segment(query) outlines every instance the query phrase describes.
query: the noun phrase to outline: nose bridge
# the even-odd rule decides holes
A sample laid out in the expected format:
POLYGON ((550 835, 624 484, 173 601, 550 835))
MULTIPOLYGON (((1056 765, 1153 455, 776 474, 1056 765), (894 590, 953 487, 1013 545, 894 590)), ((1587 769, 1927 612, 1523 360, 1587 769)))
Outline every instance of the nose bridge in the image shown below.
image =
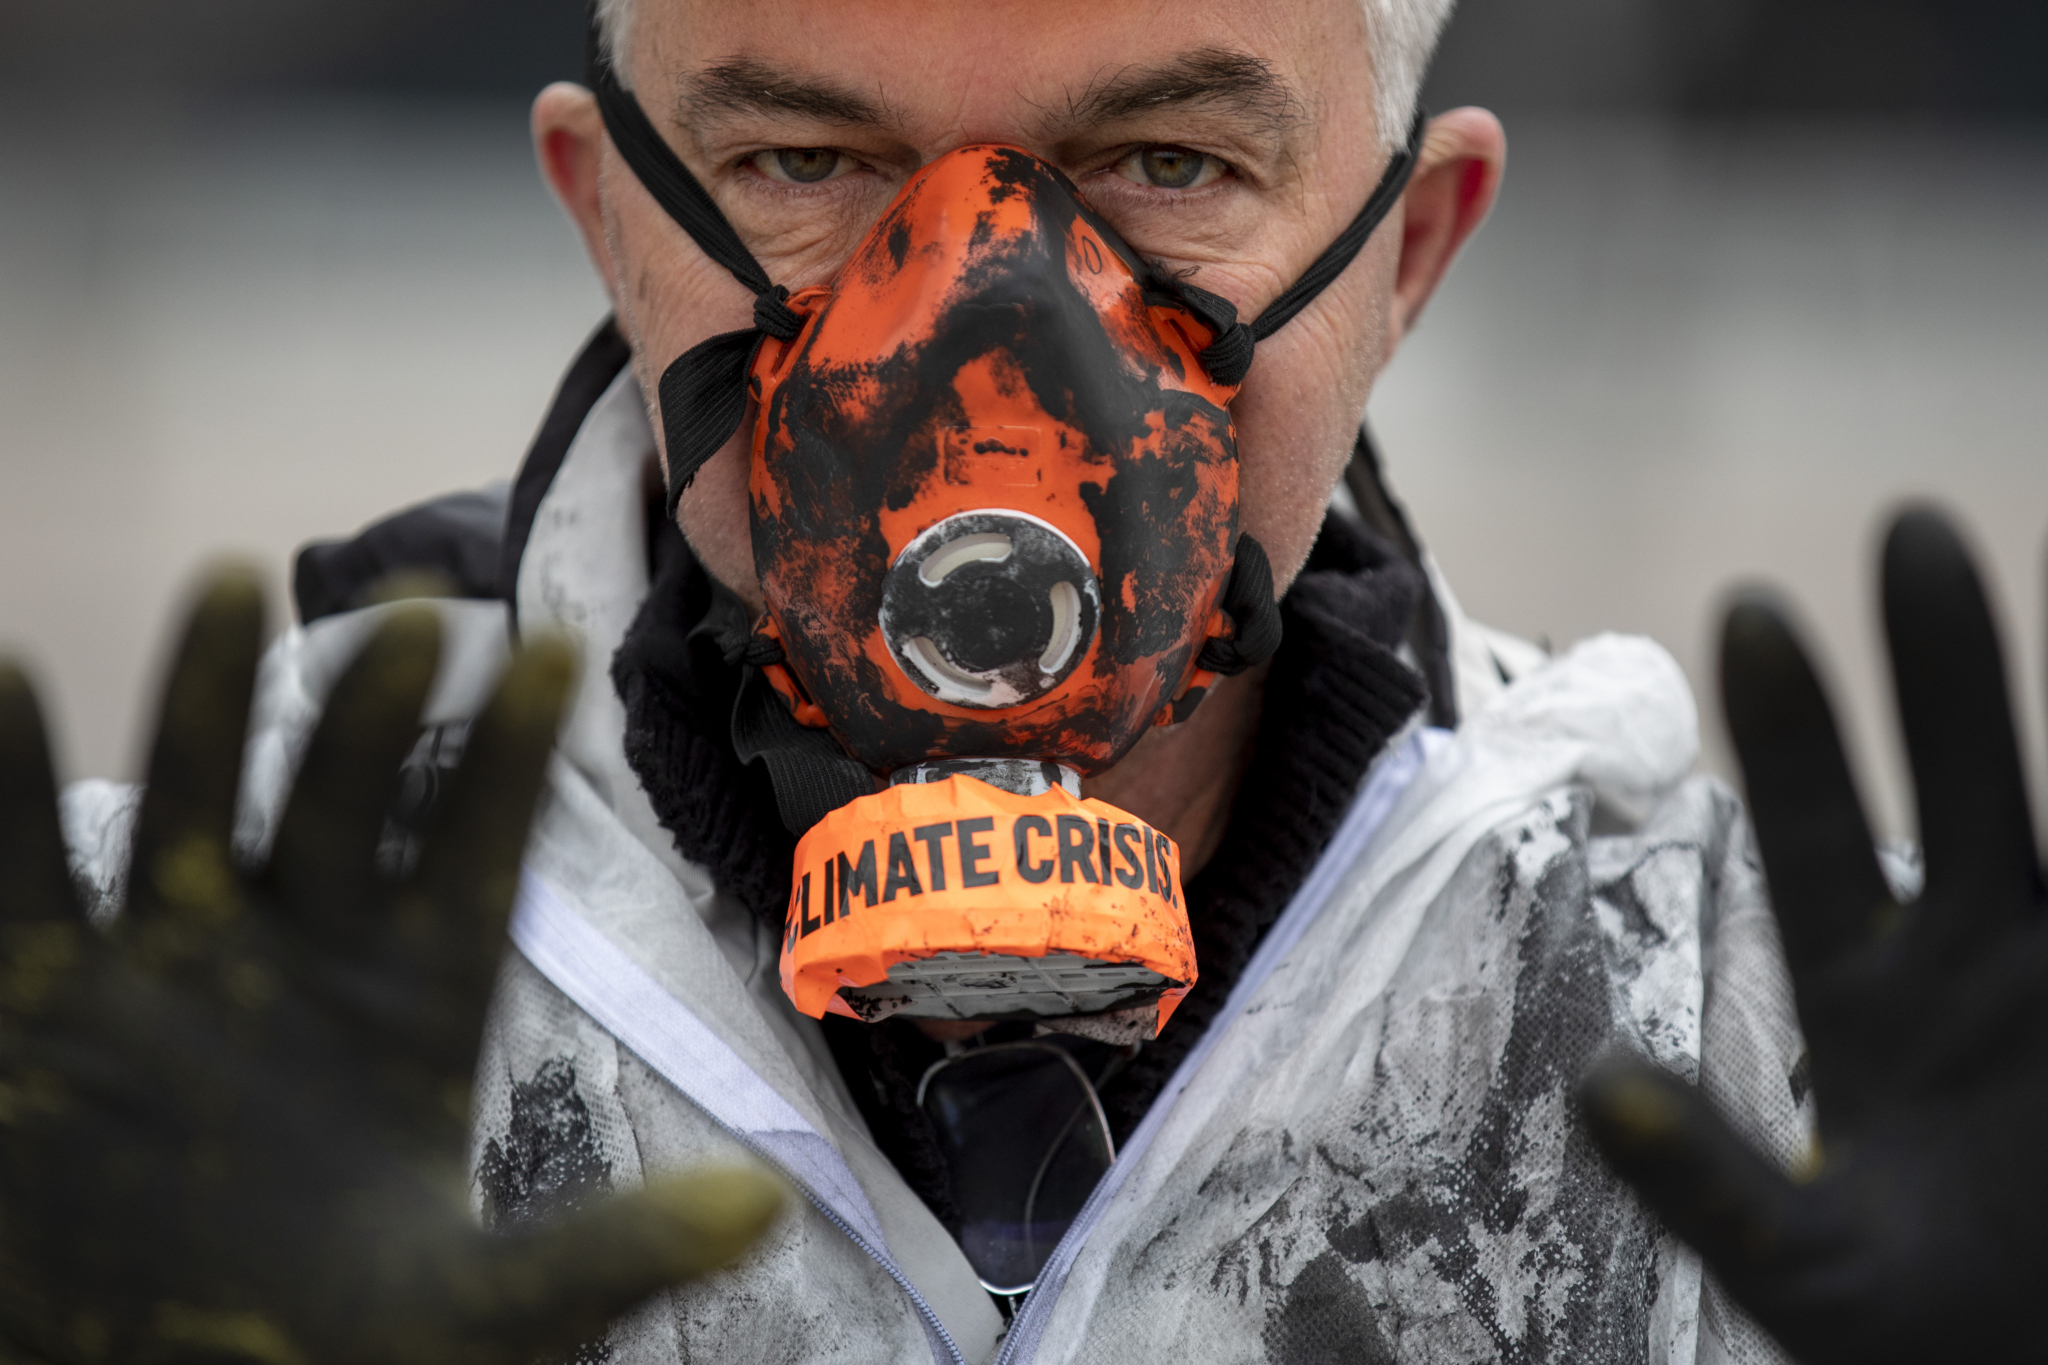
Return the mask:
MULTIPOLYGON (((965 62, 956 64, 947 82, 957 93, 949 113, 941 114, 937 99, 915 122, 922 136, 914 138, 927 164, 953 152, 980 145, 1010 146, 1038 155, 1050 149, 1037 141, 1036 135, 1045 119, 1045 106, 1022 89, 1017 54, 1006 47, 993 49, 972 40, 962 44, 957 33, 951 51, 965 62)), ((964 17, 956 22, 975 23, 964 17)))

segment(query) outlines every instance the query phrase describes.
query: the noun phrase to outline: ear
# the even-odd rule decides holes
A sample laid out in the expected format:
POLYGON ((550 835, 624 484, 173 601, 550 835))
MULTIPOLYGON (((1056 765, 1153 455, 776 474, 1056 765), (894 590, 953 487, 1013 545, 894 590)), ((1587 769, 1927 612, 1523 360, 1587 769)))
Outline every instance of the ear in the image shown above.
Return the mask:
POLYGON ((582 236, 588 254, 609 292, 614 290, 617 278, 606 232, 600 192, 600 176, 605 140, 602 120, 593 92, 572 83, 556 82, 540 92, 532 109, 531 126, 537 159, 544 178, 582 236))
POLYGON ((1484 109, 1461 107, 1430 121, 1416 167, 1403 197, 1403 243, 1394 292, 1391 343, 1397 345, 1412 327, 1460 248, 1485 218, 1495 199, 1506 160, 1505 134, 1497 117, 1484 109))

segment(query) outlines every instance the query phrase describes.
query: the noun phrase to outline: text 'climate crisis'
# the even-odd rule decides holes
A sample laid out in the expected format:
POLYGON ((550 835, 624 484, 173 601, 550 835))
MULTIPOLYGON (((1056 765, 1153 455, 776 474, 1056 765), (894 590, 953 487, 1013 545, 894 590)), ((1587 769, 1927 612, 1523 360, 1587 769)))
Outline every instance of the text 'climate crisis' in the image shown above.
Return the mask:
POLYGON ((788 937, 792 942, 852 913, 857 904, 866 907, 933 892, 997 886, 1012 875, 1026 883, 1082 883, 1141 890, 1177 906, 1177 852, 1171 840, 1141 824, 1063 814, 1052 816, 1026 814, 1011 819, 1007 840, 996 836, 996 817, 987 816, 923 825, 864 841, 856 852, 840 851, 823 859, 821 895, 813 906, 813 871, 804 871, 792 895, 788 937))

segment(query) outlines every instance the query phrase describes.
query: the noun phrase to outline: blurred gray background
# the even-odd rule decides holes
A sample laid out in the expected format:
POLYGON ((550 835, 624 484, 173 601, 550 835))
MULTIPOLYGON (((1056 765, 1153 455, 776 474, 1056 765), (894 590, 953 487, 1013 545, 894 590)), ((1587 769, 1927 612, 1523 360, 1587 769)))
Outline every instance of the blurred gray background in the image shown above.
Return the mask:
MULTIPOLYGON (((1714 615, 1730 583, 1769 580, 1793 593, 1829 654, 1886 829, 1906 829, 1906 788, 1890 733, 1870 573, 1883 512, 1907 496, 1935 496, 1964 515, 1997 579, 2038 756, 2048 504, 2048 6, 2019 0, 1465 0, 1426 96, 1434 108, 1482 102, 1507 119, 1512 159, 1501 205, 1383 381, 1371 411, 1395 482, 1470 612, 1558 646, 1602 628, 1648 632, 1673 649, 1701 689, 1711 765, 1726 768, 1712 686, 1714 615)), ((253 556, 282 588, 292 549, 414 500, 511 474, 562 368, 603 309, 601 293, 530 163, 523 110, 541 84, 580 69, 582 18, 578 0, 0 0, 0 342, 0 647, 31 659, 55 713, 68 775, 132 775, 168 612, 210 556, 253 556)))

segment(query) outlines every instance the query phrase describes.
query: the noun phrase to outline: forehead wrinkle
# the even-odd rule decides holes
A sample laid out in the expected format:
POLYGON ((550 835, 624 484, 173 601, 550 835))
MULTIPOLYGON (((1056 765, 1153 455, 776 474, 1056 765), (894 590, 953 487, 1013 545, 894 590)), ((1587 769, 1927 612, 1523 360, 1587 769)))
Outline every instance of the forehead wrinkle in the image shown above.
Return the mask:
POLYGON ((1204 107, 1227 115, 1254 134, 1278 142, 1310 122, 1300 94, 1264 59, 1245 52, 1215 47, 1192 49, 1162 63, 1105 70, 1080 90, 1067 90, 1064 110, 1047 110, 1044 132, 1049 139, 1087 127, 1118 122, 1163 109, 1204 107))
POLYGON ((755 58, 737 57, 708 65, 683 78, 676 103, 677 122, 686 126, 711 126, 749 115, 802 119, 842 127, 867 126, 900 131, 902 117, 884 100, 825 77, 777 69, 755 58))

